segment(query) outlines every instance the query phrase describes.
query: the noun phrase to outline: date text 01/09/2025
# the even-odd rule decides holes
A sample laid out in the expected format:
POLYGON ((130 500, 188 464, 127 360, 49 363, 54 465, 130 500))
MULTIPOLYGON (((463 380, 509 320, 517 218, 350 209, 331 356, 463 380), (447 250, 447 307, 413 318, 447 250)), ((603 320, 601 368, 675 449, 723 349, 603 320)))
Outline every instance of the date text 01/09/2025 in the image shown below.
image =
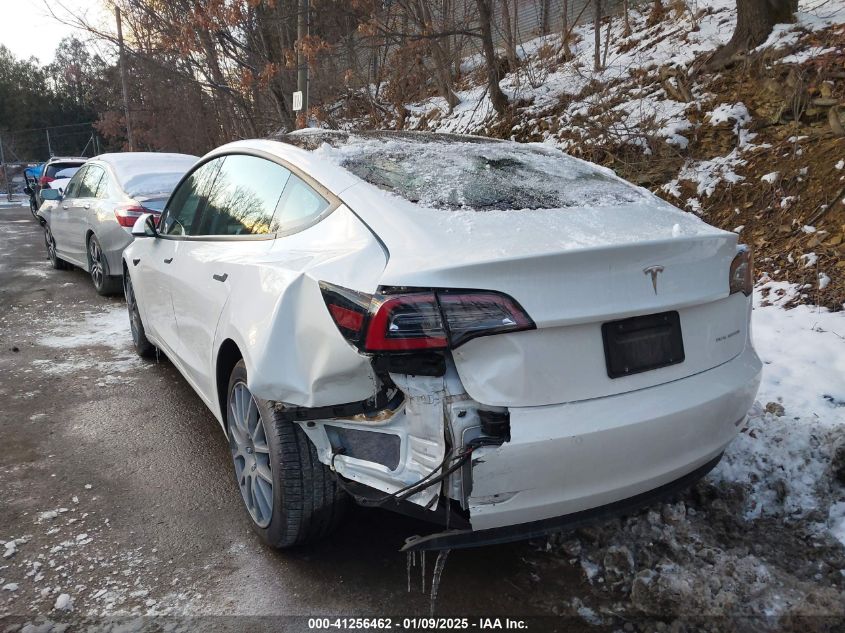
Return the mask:
POLYGON ((388 618, 368 617, 336 618, 323 617, 308 619, 308 630, 435 630, 467 630, 471 629, 482 630, 528 630, 528 625, 524 620, 498 617, 487 618, 483 617, 473 618, 415 617, 398 619, 388 618))

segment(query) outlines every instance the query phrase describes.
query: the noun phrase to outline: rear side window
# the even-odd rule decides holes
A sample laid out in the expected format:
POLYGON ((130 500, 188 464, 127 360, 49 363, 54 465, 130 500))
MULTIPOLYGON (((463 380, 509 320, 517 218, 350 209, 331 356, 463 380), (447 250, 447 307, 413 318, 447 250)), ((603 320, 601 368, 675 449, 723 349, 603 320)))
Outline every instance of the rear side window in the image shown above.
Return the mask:
POLYGON ((77 193, 80 187, 80 184, 85 175, 87 168, 81 168, 73 177, 68 184, 65 190, 64 198, 69 199, 77 197, 77 193))
POLYGON ((105 177, 105 171, 99 167, 92 165, 86 169, 80 185, 75 197, 80 198, 92 198, 97 197, 97 193, 100 186, 101 182, 105 177))
POLYGON ((174 192, 163 215, 160 225, 160 232, 165 235, 196 235, 201 213, 206 201, 206 197, 214 181, 223 159, 217 159, 208 162, 199 167, 186 178, 174 192))
POLYGON ((291 172, 280 165, 259 157, 244 155, 230 155, 223 158, 221 167, 211 188, 198 235, 260 235, 275 232, 273 219, 285 188, 291 178, 291 172))
POLYGON ((273 232, 279 232, 290 233, 302 229, 313 221, 330 206, 330 203, 306 183, 295 175, 291 175, 288 181, 275 213, 273 223, 273 232))

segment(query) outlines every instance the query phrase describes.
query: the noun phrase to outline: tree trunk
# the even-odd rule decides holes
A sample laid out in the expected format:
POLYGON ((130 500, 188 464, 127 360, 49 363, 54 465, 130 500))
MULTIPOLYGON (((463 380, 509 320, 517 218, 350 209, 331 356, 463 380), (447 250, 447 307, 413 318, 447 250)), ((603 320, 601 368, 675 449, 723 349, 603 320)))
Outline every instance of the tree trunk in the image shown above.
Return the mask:
POLYGON ((509 0, 500 0, 501 11, 502 15, 502 27, 504 31, 506 50, 511 73, 516 69, 517 63, 515 36, 510 15, 510 4, 509 0))
POLYGON ((629 0, 623 0, 623 10, 624 24, 623 37, 629 37, 632 33, 629 16, 629 0))
POLYGON ((721 67, 730 63, 736 54, 748 51, 765 42, 772 31, 775 24, 793 21, 793 15, 797 8, 797 0, 736 0, 737 6, 737 21, 735 30, 730 41, 716 52, 709 63, 710 67, 721 67))
POLYGON ((541 16, 541 34, 546 36, 549 32, 550 24, 549 16, 551 9, 551 0, 543 0, 541 6, 542 15, 541 16))
MULTIPOLYGON (((460 99, 455 93, 452 87, 449 55, 445 52, 438 39, 431 39, 430 44, 431 55, 434 63, 434 77, 442 96, 446 99, 450 112, 460 103, 460 99)), ((434 29, 433 20, 426 0, 418 0, 417 7, 425 29, 431 33, 434 29)))
POLYGON ((573 56, 572 52, 569 45, 570 34, 569 17, 569 0, 562 0, 561 34, 562 41, 560 45, 564 62, 570 60, 573 56))
POLYGON ((601 27, 602 9, 602 5, 601 0, 593 0, 595 9, 594 20, 594 70, 597 72, 602 69, 601 60, 601 35, 600 31, 601 27))
POLYGON ((485 58, 487 73, 488 91, 494 111, 503 116, 507 111, 508 99, 499 86, 499 76, 496 61, 491 28, 492 20, 490 0, 476 0, 478 9, 481 32, 482 46, 485 58))

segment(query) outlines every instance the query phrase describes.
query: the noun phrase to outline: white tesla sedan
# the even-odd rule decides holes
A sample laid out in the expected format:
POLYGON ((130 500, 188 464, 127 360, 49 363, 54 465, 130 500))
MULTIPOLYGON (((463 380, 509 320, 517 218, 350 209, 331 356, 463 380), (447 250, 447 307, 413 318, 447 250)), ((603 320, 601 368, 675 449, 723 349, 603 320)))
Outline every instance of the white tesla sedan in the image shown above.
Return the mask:
POLYGON ((409 538, 406 549, 463 547, 536 535, 631 509, 687 485, 710 470, 742 426, 759 386, 761 365, 750 340, 751 255, 734 234, 718 230, 603 169, 544 146, 438 134, 307 131, 269 140, 238 141, 207 154, 181 181, 167 203, 159 226, 144 216, 132 228, 137 239, 124 253, 124 280, 134 342, 142 356, 163 350, 217 417, 230 444, 237 483, 254 526, 269 545, 287 547, 322 537, 336 524, 346 499, 430 519, 433 533, 409 538))

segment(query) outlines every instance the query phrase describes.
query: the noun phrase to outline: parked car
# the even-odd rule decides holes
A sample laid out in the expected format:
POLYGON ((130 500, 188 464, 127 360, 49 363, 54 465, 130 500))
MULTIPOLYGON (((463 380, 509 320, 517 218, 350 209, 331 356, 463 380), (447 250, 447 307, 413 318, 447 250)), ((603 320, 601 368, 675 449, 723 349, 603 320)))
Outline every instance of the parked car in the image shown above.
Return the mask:
POLYGON ((64 190, 46 188, 41 190, 42 198, 58 204, 42 205, 37 215, 43 220, 48 257, 54 268, 63 269, 73 264, 89 272, 98 294, 109 294, 121 290, 121 253, 132 242, 131 228, 137 218, 144 214, 158 215, 172 190, 183 175, 196 161, 198 157, 182 154, 136 152, 121 154, 104 154, 88 161, 72 176, 64 190))
POLYGON ((34 191, 37 205, 40 206, 44 200, 40 192, 50 184, 57 177, 57 173, 68 168, 79 168, 89 159, 84 157, 51 157, 43 166, 39 173, 34 191))
POLYGON ((345 499, 404 512, 441 524, 435 533, 407 540, 407 550, 464 547, 531 536, 631 509, 687 485, 709 471, 744 424, 759 385, 761 365, 750 340, 752 260, 736 234, 716 229, 605 170, 545 146, 439 134, 307 132, 272 139, 235 142, 207 154, 175 188, 158 225, 147 215, 134 224, 135 242, 123 253, 124 281, 134 345, 142 357, 162 349, 216 416, 227 437, 242 498, 256 531, 272 546, 287 547, 324 537, 339 519, 345 499))

